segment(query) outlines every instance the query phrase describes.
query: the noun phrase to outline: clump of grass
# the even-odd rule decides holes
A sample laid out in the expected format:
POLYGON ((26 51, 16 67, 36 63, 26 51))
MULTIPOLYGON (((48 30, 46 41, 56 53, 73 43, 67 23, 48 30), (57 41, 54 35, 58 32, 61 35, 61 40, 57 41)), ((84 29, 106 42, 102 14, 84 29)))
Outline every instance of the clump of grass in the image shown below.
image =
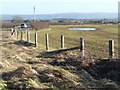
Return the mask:
POLYGON ((4 84, 6 83, 2 80, 0 80, 0 90, 6 90, 7 84, 4 84))
POLYGON ((39 63, 39 67, 35 70, 41 75, 39 76, 40 82, 45 83, 49 83, 53 84, 54 87, 61 88, 61 89, 69 87, 70 88, 74 88, 79 86, 83 87, 82 86, 79 82, 79 76, 76 75, 71 73, 68 71, 58 67, 54 67, 50 65, 40 64, 39 63))

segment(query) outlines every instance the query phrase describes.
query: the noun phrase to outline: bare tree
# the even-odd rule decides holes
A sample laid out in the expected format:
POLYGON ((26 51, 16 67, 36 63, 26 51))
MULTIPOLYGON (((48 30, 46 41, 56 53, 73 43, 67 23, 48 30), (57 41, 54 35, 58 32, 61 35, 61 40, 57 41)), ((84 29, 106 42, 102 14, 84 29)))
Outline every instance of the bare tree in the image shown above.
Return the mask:
POLYGON ((49 27, 49 23, 47 22, 35 21, 37 22, 31 22, 30 24, 33 29, 38 30, 42 29, 47 28, 49 27))
POLYGON ((20 16, 15 16, 12 18, 12 22, 16 23, 14 24, 19 24, 24 22, 24 19, 20 16))

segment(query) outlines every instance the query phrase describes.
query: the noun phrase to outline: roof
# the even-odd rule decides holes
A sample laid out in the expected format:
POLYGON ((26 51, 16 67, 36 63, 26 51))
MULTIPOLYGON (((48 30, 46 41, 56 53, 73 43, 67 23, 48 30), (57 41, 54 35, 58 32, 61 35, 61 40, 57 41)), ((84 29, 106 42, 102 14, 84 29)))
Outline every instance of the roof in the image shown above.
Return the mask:
POLYGON ((27 28, 27 24, 23 23, 19 26, 22 28, 27 28))

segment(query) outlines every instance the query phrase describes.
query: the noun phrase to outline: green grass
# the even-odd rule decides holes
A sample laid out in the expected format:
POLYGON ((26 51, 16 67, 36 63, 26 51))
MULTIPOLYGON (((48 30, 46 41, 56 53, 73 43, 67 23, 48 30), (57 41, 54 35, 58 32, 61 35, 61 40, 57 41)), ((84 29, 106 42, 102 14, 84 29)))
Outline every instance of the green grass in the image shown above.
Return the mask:
POLYGON ((60 36, 63 35, 64 35, 65 39, 65 48, 76 47, 74 46, 79 46, 79 41, 80 37, 84 38, 85 40, 85 49, 86 53, 92 55, 92 56, 101 58, 102 57, 108 57, 108 41, 111 39, 115 40, 115 56, 117 56, 118 48, 118 25, 60 25, 56 26, 52 26, 48 27, 52 30, 47 29, 45 30, 33 31, 29 32, 31 33, 31 42, 35 43, 34 42, 34 33, 37 32, 38 34, 38 40, 39 46, 37 47, 43 50, 45 50, 45 34, 49 34, 49 40, 50 50, 55 50, 60 49, 60 36), (69 27, 95 27, 98 29, 94 31, 76 31, 68 30, 69 27))

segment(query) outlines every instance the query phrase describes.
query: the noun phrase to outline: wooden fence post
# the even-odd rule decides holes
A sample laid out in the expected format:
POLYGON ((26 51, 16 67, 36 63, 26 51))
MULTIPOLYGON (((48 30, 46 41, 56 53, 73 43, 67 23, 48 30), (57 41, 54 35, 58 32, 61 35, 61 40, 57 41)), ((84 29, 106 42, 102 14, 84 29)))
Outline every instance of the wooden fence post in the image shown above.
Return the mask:
POLYGON ((38 43, 37 40, 38 42, 37 37, 37 33, 35 33, 35 47, 39 46, 38 45, 38 43))
POLYGON ((83 58, 85 56, 84 51, 84 39, 82 38, 80 38, 80 53, 81 51, 83 58))
POLYGON ((114 40, 109 40, 109 59, 113 59, 114 57, 114 40))
POLYGON ((19 33, 17 29, 16 34, 17 39, 18 39, 19 33))
POLYGON ((46 44, 46 50, 49 50, 49 41, 48 34, 45 34, 46 44))
POLYGON ((10 34, 13 35, 13 28, 10 29, 10 34))
POLYGON ((64 37, 65 36, 61 35, 61 48, 64 49, 64 37))
POLYGON ((21 42, 23 39, 23 32, 21 30, 21 42))
POLYGON ((30 34, 28 30, 27 33, 27 42, 30 42, 30 34))
POLYGON ((15 36, 16 34, 16 30, 12 28, 11 31, 11 35, 15 36))

